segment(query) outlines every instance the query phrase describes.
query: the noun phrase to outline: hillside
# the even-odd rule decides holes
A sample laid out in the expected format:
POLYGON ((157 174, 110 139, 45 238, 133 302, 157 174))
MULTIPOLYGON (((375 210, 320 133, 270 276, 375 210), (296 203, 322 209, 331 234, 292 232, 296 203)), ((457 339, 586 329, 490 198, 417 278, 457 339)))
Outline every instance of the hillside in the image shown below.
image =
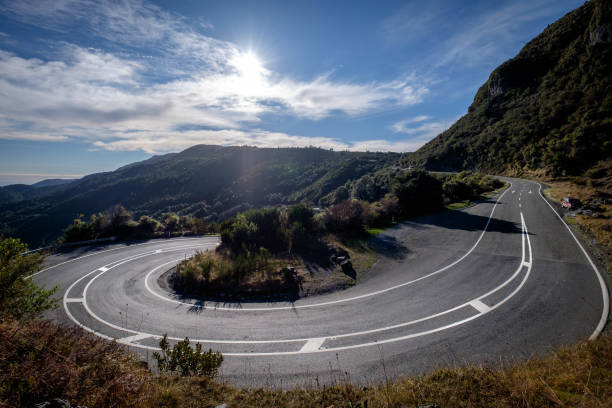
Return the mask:
POLYGON ((31 185, 21 184, 8 185, 0 188, 0 204, 22 201, 51 194, 64 188, 76 180, 56 179, 47 179, 31 185))
POLYGON ((277 148, 229 147, 198 145, 179 153, 159 156, 123 167, 112 172, 94 174, 64 186, 61 190, 45 196, 0 206, 0 231, 24 239, 33 247, 56 239, 72 220, 81 213, 87 215, 103 211, 116 204, 123 205, 137 217, 141 215, 160 216, 163 212, 172 211, 184 215, 192 215, 216 222, 247 208, 303 201, 317 203, 319 199, 349 181, 396 163, 402 155, 391 153, 372 153, 338 152, 315 148, 277 148))
POLYGON ((496 174, 521 174, 536 171, 552 176, 582 174, 598 162, 612 157, 612 86, 611 82, 612 62, 612 1, 592 0, 552 24, 523 48, 517 56, 505 62, 492 72, 488 80, 478 91, 467 113, 446 131, 425 145, 409 158, 410 163, 422 165, 431 170, 448 170, 473 169, 496 174))

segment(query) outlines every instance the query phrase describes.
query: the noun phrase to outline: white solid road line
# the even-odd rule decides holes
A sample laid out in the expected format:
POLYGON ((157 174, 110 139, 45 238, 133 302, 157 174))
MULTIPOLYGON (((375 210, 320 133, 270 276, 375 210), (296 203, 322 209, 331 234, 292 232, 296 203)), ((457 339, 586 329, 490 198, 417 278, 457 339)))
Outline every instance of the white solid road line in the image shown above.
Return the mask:
MULTIPOLYGON (((325 306, 354 301, 382 294, 417 282, 439 274, 451 268, 461 262, 475 250, 484 236, 487 230, 499 201, 513 185, 511 184, 498 198, 495 203, 486 224, 474 245, 462 256, 450 264, 443 267, 435 271, 421 277, 383 289, 365 294, 336 300, 312 304, 270 307, 237 308, 212 306, 211 308, 215 310, 224 311, 244 312, 265 311, 291 310, 307 308, 311 308, 325 306)), ((165 297, 151 290, 148 284, 148 277, 159 268, 154 268, 145 278, 145 288, 154 295, 163 299, 169 302, 185 305, 190 307, 194 307, 194 304, 165 297)))
POLYGON ((576 243, 579 247, 597 276, 601 288, 603 303, 602 313, 598 324, 588 340, 594 340, 601 334, 608 319, 610 304, 609 294, 607 286, 602 275, 586 251, 572 231, 568 224, 565 221, 542 194, 542 187, 540 183, 537 183, 539 187, 539 195, 565 226, 576 243))
POLYGON ((83 302, 84 300, 84 298, 65 298, 65 302, 70 303, 83 302))
MULTIPOLYGON (((64 294, 63 301, 64 309, 70 320, 71 320, 78 326, 90 332, 108 340, 114 340, 114 338, 94 330, 82 324, 73 316, 68 307, 69 299, 77 299, 75 298, 70 298, 69 294, 73 287, 77 285, 80 281, 93 274, 99 272, 98 276, 104 273, 98 268, 82 276, 70 285, 64 294)), ((108 269, 117 266, 126 262, 156 253, 154 252, 147 252, 130 256, 118 263, 116 261, 109 264, 107 266, 114 265, 108 269)), ((174 249, 178 250, 188 248, 198 248, 202 245, 185 246, 173 247, 167 249, 174 249)), ((83 294, 83 304, 86 310, 88 310, 86 302, 86 292, 84 289, 83 294)), ((123 328, 116 326, 120 330, 136 333, 135 331, 129 330, 124 330, 123 328)))
MULTIPOLYGON (((126 248, 125 244, 117 247, 105 250, 99 251, 72 259, 50 266, 35 273, 24 277, 27 279, 47 271, 60 266, 85 258, 107 252, 114 251, 126 248)), ((172 242, 194 240, 200 240, 205 237, 199 237, 197 238, 178 238, 172 239, 172 242)), ((139 244, 131 244, 130 247, 158 244, 161 243, 158 241, 151 242, 147 242, 139 244)))
MULTIPOLYGON (((290 355, 301 353, 331 352, 371 346, 386 343, 401 341, 437 332, 461 325, 488 313, 502 305, 516 294, 523 286, 529 277, 533 262, 531 244, 523 214, 521 214, 522 231, 521 235, 522 243, 522 252, 521 261, 517 270, 507 281, 483 295, 473 300, 443 312, 414 321, 391 326, 361 332, 347 333, 340 335, 313 338, 297 339, 251 340, 227 340, 197 339, 191 340, 195 343, 224 344, 261 344, 307 342, 299 351, 277 352, 268 352, 256 353, 252 352, 242 353, 223 353, 228 356, 267 356, 290 355), (434 329, 405 336, 354 345, 331 348, 322 348, 321 346, 326 339, 333 339, 385 331, 395 328, 405 326, 430 319, 450 312, 468 305, 475 306, 484 305, 478 313, 468 318, 434 329), (504 287, 516 277, 525 265, 529 269, 518 287, 509 295, 501 301, 490 307, 480 301, 486 297, 504 287), (525 261, 525 240, 527 240, 530 262, 525 261)), ((92 279, 85 287, 83 304, 90 316, 109 327, 136 334, 127 338, 142 338, 161 338, 162 336, 138 331, 115 325, 102 319, 93 313, 89 308, 86 301, 87 290, 92 281, 103 274, 103 272, 92 279)), ((67 314, 76 324, 87 330, 104 338, 111 339, 110 337, 100 333, 76 321, 67 309, 64 302, 67 314)), ((115 263, 112 268, 147 255, 136 257, 130 257, 115 263)), ((132 346, 145 349, 158 350, 157 347, 129 343, 132 346)), ((169 339, 178 341, 183 339, 176 337, 168 337, 169 339)), ((167 264, 178 261, 176 260, 165 263, 167 264)))

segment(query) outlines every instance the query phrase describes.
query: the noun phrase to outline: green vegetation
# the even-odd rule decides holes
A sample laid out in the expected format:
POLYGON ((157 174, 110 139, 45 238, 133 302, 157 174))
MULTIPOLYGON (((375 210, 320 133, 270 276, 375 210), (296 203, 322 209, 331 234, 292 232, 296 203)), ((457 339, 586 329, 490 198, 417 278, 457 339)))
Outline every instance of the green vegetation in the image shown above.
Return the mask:
POLYGON ((28 250, 27 245, 14 238, 6 238, 0 242, 0 321, 10 318, 20 318, 38 316, 44 311, 55 307, 56 300, 51 297, 56 292, 57 288, 46 290, 34 284, 29 276, 39 271, 44 258, 38 253, 29 254, 24 256, 20 255, 28 250))
POLYGON ((214 252, 199 253, 178 265, 174 283, 175 287, 183 292, 214 296, 220 293, 248 295, 263 295, 294 293, 298 292, 300 282, 296 274, 286 267, 300 263, 293 255, 307 253, 319 245, 320 230, 314 219, 314 212, 305 204, 296 204, 287 209, 269 208, 245 211, 221 223, 221 246, 214 252))
POLYGON ((299 290, 300 282, 296 274, 289 272, 288 266, 298 264, 297 259, 274 257, 262 246, 258 252, 245 251, 231 256, 227 250, 221 249, 214 251, 201 252, 182 262, 178 265, 172 282, 175 289, 182 293, 202 296, 217 297, 221 294, 232 296, 249 297, 295 295, 299 290))
POLYGON ((179 216, 189 216, 204 220, 208 224, 221 221, 252 208, 285 205, 301 202, 317 204, 320 198, 346 183, 394 164, 403 155, 392 153, 374 153, 340 152, 315 148, 278 148, 230 147, 199 145, 178 153, 159 156, 123 167, 112 172, 94 174, 44 195, 18 202, 0 204, 0 234, 19 237, 33 247, 54 242, 60 235, 62 230, 81 214, 85 214, 83 221, 88 221, 91 215, 106 211, 119 204, 132 213, 136 221, 144 214, 161 221, 164 213, 175 213, 179 216))
POLYGON ((189 337, 170 348, 166 333, 159 343, 161 353, 156 351, 152 354, 158 365, 158 368, 161 373, 177 373, 184 377, 189 376, 195 376, 215 378, 223 361, 223 357, 220 352, 215 352, 210 349, 206 352, 202 352, 202 345, 197 343, 194 350, 190 345, 189 337))
MULTIPOLYGON (((499 188, 503 183, 497 179, 470 172, 463 172, 455 175, 443 174, 429 174, 422 171, 394 172, 387 185, 382 185, 380 191, 392 191, 373 203, 351 197, 331 206, 317 215, 307 204, 296 204, 289 207, 248 210, 224 221, 221 225, 221 244, 215 252, 200 253, 178 265, 175 276, 172 282, 175 288, 183 293, 213 296, 222 293, 228 295, 253 296, 290 293, 295 296, 303 282, 302 277, 288 267, 297 267, 306 262, 316 263, 325 268, 334 268, 335 264, 330 262, 329 246, 339 248, 352 262, 343 265, 343 272, 356 278, 356 271, 365 271, 376 261, 375 251, 369 247, 367 240, 394 223, 441 209, 448 203, 463 199, 476 199, 486 192, 499 188)), ((355 185, 362 185, 360 178, 355 185)))
POLYGON ((558 406, 571 407, 603 407, 612 405, 612 335, 605 334, 595 341, 583 341, 571 347, 563 347, 543 358, 533 357, 526 361, 503 364, 503 369, 467 365, 454 368, 441 368, 426 376, 404 378, 366 387, 351 384, 348 375, 336 377, 330 385, 305 387, 280 390, 281 384, 272 384, 266 388, 239 389, 207 377, 184 377, 177 375, 155 374, 143 367, 135 356, 125 353, 125 348, 117 343, 103 340, 78 329, 55 325, 43 320, 28 319, 21 321, 5 321, 0 323, 0 406, 15 407, 31 407, 38 403, 58 397, 89 408, 154 407, 214 407, 226 403, 228 408, 275 407, 301 407, 310 408, 351 407, 388 408, 413 407, 435 402, 444 408, 465 407, 521 407, 546 408, 558 406))
POLYGON ((464 208, 470 205, 472 203, 468 200, 463 200, 465 201, 456 202, 445 205, 445 208, 449 210, 455 210, 459 209, 464 208))
POLYGON ((370 227, 371 228, 366 228, 366 232, 371 236, 373 237, 380 234, 385 231, 386 228, 382 228, 370 227))
POLYGON ((91 215, 88 221, 83 221, 83 214, 77 218, 66 228, 60 241, 66 243, 84 241, 110 237, 115 237, 120 240, 131 239, 139 239, 185 235, 200 235, 217 231, 218 225, 214 222, 209 224, 198 218, 187 216, 179 216, 174 213, 163 213, 161 222, 151 217, 144 215, 140 217, 138 221, 134 221, 131 213, 122 206, 116 205, 104 212, 91 215))
POLYGON ((564 175, 581 175, 601 160, 610 158, 612 151, 612 76, 612 3, 605 0, 591 0, 552 24, 523 48, 517 56, 498 67, 479 90, 466 114, 446 131, 428 143, 404 161, 433 170, 454 170, 469 169, 498 174, 533 174, 539 172, 553 176, 564 175))

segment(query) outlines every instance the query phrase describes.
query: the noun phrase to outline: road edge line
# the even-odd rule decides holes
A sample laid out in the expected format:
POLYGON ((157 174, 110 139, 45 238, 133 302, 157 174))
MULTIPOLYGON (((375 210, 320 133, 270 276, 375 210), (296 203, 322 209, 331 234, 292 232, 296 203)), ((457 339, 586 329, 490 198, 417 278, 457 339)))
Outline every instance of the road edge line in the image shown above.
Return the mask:
POLYGON ((565 226, 589 262, 597 277, 601 287, 603 302, 603 308, 601 317, 599 322, 595 329, 589 338, 589 340, 595 340, 603 331, 607 323, 610 310, 609 290, 605 281, 601 273, 583 246, 579 241, 569 226, 544 196, 542 193, 542 187, 541 183, 537 182, 539 189, 538 191, 540 196, 565 226))

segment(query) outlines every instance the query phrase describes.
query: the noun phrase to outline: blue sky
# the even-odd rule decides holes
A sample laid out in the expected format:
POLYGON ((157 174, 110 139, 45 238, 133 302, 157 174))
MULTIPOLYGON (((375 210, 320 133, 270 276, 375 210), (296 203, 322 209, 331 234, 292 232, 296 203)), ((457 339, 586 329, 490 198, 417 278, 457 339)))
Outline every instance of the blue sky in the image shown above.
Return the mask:
POLYGON ((469 1, 200 1, 9 0, 0 2, 0 184, 31 183, 45 178, 70 177, 110 170, 153 155, 179 151, 196 144, 275 146, 318 146, 340 150, 414 151, 465 114, 477 90, 496 66, 512 56, 547 26, 583 2, 564 0, 469 1))

